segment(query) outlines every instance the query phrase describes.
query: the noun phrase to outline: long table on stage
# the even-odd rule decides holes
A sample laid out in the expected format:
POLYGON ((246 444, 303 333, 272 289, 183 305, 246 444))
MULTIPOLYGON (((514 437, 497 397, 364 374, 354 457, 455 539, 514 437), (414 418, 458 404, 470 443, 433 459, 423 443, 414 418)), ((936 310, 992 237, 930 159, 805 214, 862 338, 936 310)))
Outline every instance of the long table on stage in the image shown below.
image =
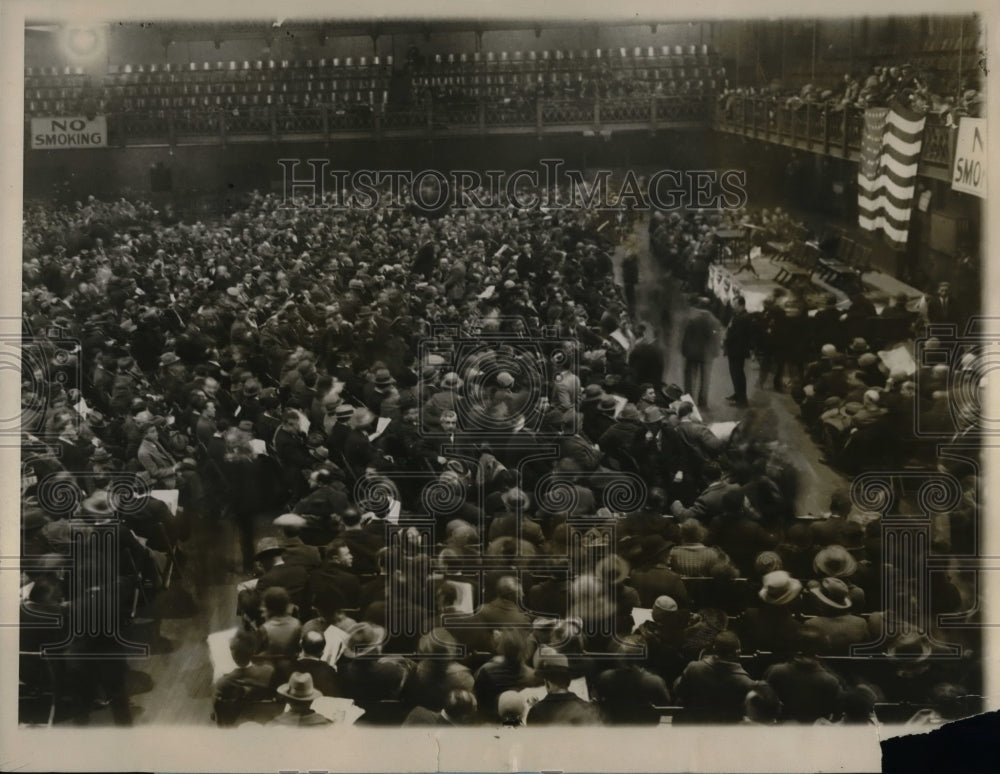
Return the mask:
POLYGON ((749 259, 756 276, 747 269, 745 263, 725 265, 720 263, 712 263, 709 267, 708 287, 715 297, 726 306, 731 306, 733 298, 737 295, 742 295, 747 303, 747 310, 752 313, 762 311, 764 300, 776 289, 783 286, 774 279, 782 269, 782 264, 764 256, 749 259))
MULTIPOLYGON (((769 253, 759 252, 752 247, 749 256, 738 261, 710 263, 707 289, 726 307, 731 306, 734 296, 741 295, 746 299, 748 312, 762 312, 764 300, 777 288, 788 288, 787 280, 808 281, 810 291, 806 293, 806 301, 810 307, 819 308, 824 305, 822 295, 833 294, 837 299, 837 309, 847 309, 850 303, 847 293, 816 274, 799 269, 769 253)), ((879 313, 892 297, 903 294, 908 298, 907 309, 918 313, 922 308, 924 293, 883 272, 866 272, 860 277, 864 290, 864 295, 871 300, 879 313)))

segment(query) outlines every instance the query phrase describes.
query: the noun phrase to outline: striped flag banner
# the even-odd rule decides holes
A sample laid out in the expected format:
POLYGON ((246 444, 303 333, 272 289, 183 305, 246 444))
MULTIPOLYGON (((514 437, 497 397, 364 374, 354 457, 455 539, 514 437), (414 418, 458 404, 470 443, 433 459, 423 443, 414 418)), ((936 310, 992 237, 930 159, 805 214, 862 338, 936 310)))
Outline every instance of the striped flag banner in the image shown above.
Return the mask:
POLYGON ((906 244, 913 201, 917 169, 926 119, 924 115, 896 103, 890 108, 874 108, 866 110, 858 177, 859 195, 859 226, 870 231, 881 229, 895 246, 902 247, 906 244))

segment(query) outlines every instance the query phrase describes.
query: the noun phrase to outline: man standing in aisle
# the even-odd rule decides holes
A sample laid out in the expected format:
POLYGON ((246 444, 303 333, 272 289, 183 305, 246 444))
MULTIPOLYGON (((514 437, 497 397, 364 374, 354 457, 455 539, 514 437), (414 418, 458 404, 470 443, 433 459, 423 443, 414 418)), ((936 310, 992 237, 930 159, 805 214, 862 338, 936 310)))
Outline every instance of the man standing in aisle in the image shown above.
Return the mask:
POLYGON ((723 345, 723 349, 728 361, 730 374, 733 386, 733 394, 727 397, 728 401, 739 407, 747 407, 747 384, 745 364, 752 350, 754 329, 753 323, 746 309, 746 300, 741 296, 736 296, 733 301, 733 315, 727 328, 723 345))
POLYGON ((685 362, 684 375, 684 387, 686 394, 695 397, 695 384, 697 380, 697 404, 699 408, 707 408, 711 367, 712 362, 718 354, 718 334, 716 320, 707 308, 708 298, 700 297, 694 301, 683 331, 681 347, 685 362))

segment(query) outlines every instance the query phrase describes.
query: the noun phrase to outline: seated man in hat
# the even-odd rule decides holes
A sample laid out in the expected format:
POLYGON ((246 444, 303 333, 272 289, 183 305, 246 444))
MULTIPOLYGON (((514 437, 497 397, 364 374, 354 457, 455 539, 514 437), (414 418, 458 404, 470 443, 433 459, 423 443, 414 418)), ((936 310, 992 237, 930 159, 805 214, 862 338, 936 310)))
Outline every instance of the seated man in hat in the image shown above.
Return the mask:
POLYGON ((276 689, 279 696, 287 702, 287 709, 267 724, 275 726, 321 726, 330 725, 333 721, 312 709, 312 702, 324 695, 314 687, 311 674, 296 672, 289 677, 289 681, 276 689))
POLYGON ((540 653, 538 670, 544 680, 547 693, 545 697, 536 703, 529 709, 526 719, 526 726, 561 725, 597 725, 602 723, 600 713, 597 706, 580 698, 569 690, 572 675, 567 657, 547 646, 543 646, 540 653))
POLYGON ((802 583, 783 570, 776 570, 765 575, 758 595, 763 605, 746 609, 739 621, 739 633, 748 649, 785 653, 792 652, 803 623, 799 614, 802 583))
POLYGON ((691 620, 689 612, 680 608, 672 597, 664 595, 657 598, 652 606, 651 619, 643 622, 635 632, 646 648, 645 666, 664 679, 668 684, 672 684, 683 670, 688 660, 682 653, 686 628, 691 620))
POLYGON ((596 444, 606 431, 615 424, 615 414, 618 404, 614 397, 610 395, 603 395, 592 409, 588 411, 585 406, 581 411, 583 417, 582 430, 587 439, 596 444))
POLYGON ((646 445, 646 430, 642 422, 642 418, 637 409, 631 404, 627 404, 621 411, 617 419, 598 439, 597 443, 603 453, 605 464, 615 470, 624 470, 639 474, 645 461, 644 457, 652 450, 646 445))
POLYGON ((276 538, 268 537, 259 540, 256 545, 255 560, 261 572, 255 588, 263 595, 270 587, 281 587, 286 591, 292 602, 304 611, 309 607, 308 586, 309 570, 303 565, 285 563, 283 558, 284 548, 276 538))
POLYGON ((321 560, 319 549, 315 546, 305 544, 300 536, 301 532, 308 524, 307 519, 296 513, 285 513, 273 520, 274 525, 280 528, 283 534, 282 546, 284 550, 282 558, 286 565, 302 565, 310 571, 320 566, 321 560))
POLYGON ((815 629, 824 635, 828 648, 826 652, 831 655, 849 655, 851 644, 867 642, 870 638, 868 622, 860 616, 851 614, 852 603, 848 586, 844 581, 838 578, 825 578, 820 581, 809 581, 807 595, 815 600, 814 608, 818 614, 806 621, 804 626, 809 629, 815 629))
POLYGON ((385 700, 398 700, 413 668, 413 663, 409 660, 394 656, 380 656, 386 637, 385 628, 366 622, 359 622, 351 630, 338 665, 338 671, 342 679, 346 697, 350 698, 367 713, 360 723, 364 725, 400 724, 404 718, 398 714, 398 708, 387 708, 381 705, 385 700))
POLYGON ((744 700, 753 680, 740 664, 741 644, 737 636, 728 630, 717 634, 710 650, 700 660, 689 663, 675 684, 674 691, 678 701, 684 706, 685 712, 674 719, 675 723, 685 722, 698 723, 722 723, 739 722, 743 716, 744 700))

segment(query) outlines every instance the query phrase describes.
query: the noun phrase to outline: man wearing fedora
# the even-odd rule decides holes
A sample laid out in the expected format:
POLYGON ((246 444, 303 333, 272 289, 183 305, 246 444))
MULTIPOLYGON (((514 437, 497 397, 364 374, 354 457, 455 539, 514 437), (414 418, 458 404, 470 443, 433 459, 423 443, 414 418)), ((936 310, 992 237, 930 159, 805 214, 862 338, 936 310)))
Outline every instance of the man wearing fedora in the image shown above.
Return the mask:
POLYGON ((363 403, 376 416, 380 416, 382 404, 389 396, 392 388, 396 383, 388 368, 380 367, 375 369, 371 381, 363 388, 363 403))
POLYGON ((739 621, 739 632, 748 649, 786 653, 791 652, 802 628, 802 622, 798 613, 802 584, 786 571, 778 570, 765 574, 758 596, 762 604, 745 610, 739 621))
POLYGON ((281 685, 276 689, 277 694, 287 702, 287 707, 284 712, 270 721, 267 725, 300 727, 305 726, 322 726, 331 725, 333 721, 312 709, 312 702, 324 695, 314 687, 312 676, 308 673, 294 672, 289 678, 288 682, 281 685))
POLYGON ((528 727, 550 725, 598 725, 602 722, 599 710, 597 706, 580 698, 569 690, 572 678, 569 662, 566 656, 547 646, 543 646, 540 653, 538 672, 544 680, 547 695, 528 710, 525 722, 528 727))
POLYGON ((820 581, 809 581, 807 594, 814 600, 818 614, 804 623, 805 627, 819 631, 825 637, 829 648, 828 653, 834 655, 848 655, 851 644, 866 642, 871 639, 868 624, 861 616, 851 614, 852 604, 849 588, 845 582, 839 578, 826 577, 820 581))
POLYGON ((696 723, 717 723, 738 722, 742 717, 746 693, 754 681, 740 664, 741 644, 739 638, 732 632, 724 631, 717 634, 710 648, 699 660, 689 663, 674 685, 674 692, 677 699, 685 708, 683 713, 674 718, 675 723, 685 722, 696 723))
POLYGON ((307 603, 309 570, 301 564, 286 564, 283 559, 285 549, 276 537, 264 537, 257 541, 254 558, 262 572, 258 579, 256 588, 262 595, 271 587, 279 587, 285 589, 295 604, 304 609, 307 603))

